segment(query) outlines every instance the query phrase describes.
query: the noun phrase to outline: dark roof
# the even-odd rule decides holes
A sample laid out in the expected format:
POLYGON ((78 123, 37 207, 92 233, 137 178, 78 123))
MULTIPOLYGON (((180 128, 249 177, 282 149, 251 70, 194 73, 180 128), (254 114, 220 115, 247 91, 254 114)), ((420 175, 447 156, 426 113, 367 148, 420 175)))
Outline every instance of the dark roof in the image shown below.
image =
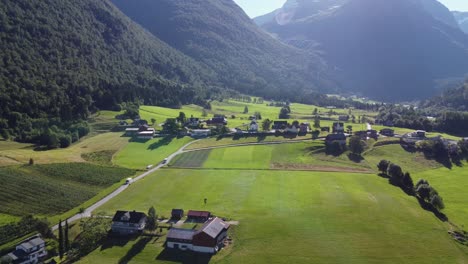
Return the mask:
POLYGON ((167 239, 173 239, 188 240, 192 240, 194 235, 197 231, 192 229, 187 229, 171 228, 168 233, 167 235, 167 239))
POLYGON ((211 213, 207 211, 199 211, 189 210, 188 214, 186 215, 189 217, 208 217, 206 218, 210 217, 211 213))
POLYGON ((132 211, 134 212, 128 211, 117 211, 114 216, 112 220, 114 222, 118 222, 135 223, 139 223, 142 219, 146 217, 145 213, 132 211))
POLYGON ((221 219, 217 217, 213 219, 204 224, 200 230, 196 233, 200 233, 202 232, 213 238, 216 238, 223 230, 227 230, 228 229, 230 225, 226 223, 221 219))
POLYGON ((346 136, 343 134, 331 134, 327 135, 326 139, 327 141, 342 140, 346 140, 346 136))
POLYGON ((9 257, 14 261, 25 258, 27 255, 27 253, 23 250, 19 249, 21 250, 16 250, 12 252, 7 255, 9 257))
POLYGON ((272 123, 277 124, 288 124, 288 122, 286 121, 275 121, 272 123))
POLYGON ((183 214, 184 212, 184 210, 182 209, 172 209, 172 214, 183 214))

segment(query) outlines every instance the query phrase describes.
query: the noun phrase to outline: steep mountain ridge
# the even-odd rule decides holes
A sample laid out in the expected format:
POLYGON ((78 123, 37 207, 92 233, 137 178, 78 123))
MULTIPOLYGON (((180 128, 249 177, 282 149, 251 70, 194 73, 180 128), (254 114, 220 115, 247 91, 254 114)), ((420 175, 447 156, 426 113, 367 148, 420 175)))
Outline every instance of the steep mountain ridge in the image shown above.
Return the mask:
POLYGON ((248 94, 259 95, 265 95, 275 98, 295 98, 303 100, 305 94, 315 91, 329 91, 333 84, 328 81, 326 68, 320 58, 311 51, 306 52, 286 45, 276 40, 258 28, 244 12, 231 0, 141 0, 137 1, 125 0, 112 0, 112 2, 131 18, 159 38, 218 73, 221 82, 228 87, 248 94))
POLYGON ((115 108, 121 102, 141 100, 145 103, 172 106, 201 100, 207 93, 207 87, 216 82, 215 73, 174 49, 144 30, 124 15, 108 1, 94 0, 73 1, 69 0, 4 0, 0 6, 0 104, 0 130, 4 136, 16 135, 19 140, 32 141, 49 130, 50 125, 62 126, 80 119, 84 119, 97 108, 115 108))
POLYGON ((468 12, 462 12, 454 11, 452 12, 456 20, 459 25, 459 26, 462 30, 463 31, 468 34, 468 12))
MULTIPOLYGON (((312 48, 322 50, 325 58, 331 66, 335 66, 342 77, 343 88, 382 100, 410 100, 428 97, 435 94, 437 83, 448 78, 462 78, 468 71, 468 37, 458 29, 433 17, 419 1, 349 0, 318 1, 306 0, 289 0, 282 11, 278 12, 274 20, 261 26, 267 31, 288 43, 304 49, 312 48)), ((440 10, 440 14, 446 14, 446 10, 440 10)))

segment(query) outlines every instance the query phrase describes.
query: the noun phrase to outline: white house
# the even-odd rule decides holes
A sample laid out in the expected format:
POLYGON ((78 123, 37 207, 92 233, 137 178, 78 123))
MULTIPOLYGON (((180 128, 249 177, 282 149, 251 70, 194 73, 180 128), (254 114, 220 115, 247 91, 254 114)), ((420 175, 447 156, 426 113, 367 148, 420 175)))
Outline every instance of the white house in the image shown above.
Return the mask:
POLYGON ((112 232, 124 235, 132 234, 136 234, 142 232, 146 225, 146 220, 147 218, 145 214, 141 212, 131 211, 117 211, 114 216, 112 220, 112 232))
POLYGON ((192 129, 190 133, 191 137, 196 138, 202 138, 207 137, 211 135, 211 130, 209 129, 192 129))
POLYGON ((12 261, 13 263, 26 264, 31 264, 40 263, 41 259, 47 256, 46 245, 45 241, 41 237, 39 234, 29 238, 24 241, 20 244, 16 246, 16 250, 12 252, 7 255, 12 261))
POLYGON ((259 126, 257 122, 254 119, 249 126, 249 131, 252 132, 257 132, 259 130, 259 126))

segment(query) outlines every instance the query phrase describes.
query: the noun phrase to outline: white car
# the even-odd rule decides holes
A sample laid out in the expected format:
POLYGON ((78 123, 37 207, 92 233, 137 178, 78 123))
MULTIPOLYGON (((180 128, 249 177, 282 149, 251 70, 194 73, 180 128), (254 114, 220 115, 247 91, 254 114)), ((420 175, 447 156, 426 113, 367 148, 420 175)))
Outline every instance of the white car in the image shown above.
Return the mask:
POLYGON ((148 170, 152 168, 153 166, 154 165, 149 165, 145 168, 148 170))
POLYGON ((130 185, 133 181, 133 179, 131 178, 127 178, 125 184, 126 185, 130 185))
POLYGON ((162 164, 166 164, 168 162, 168 158, 165 158, 162 162, 162 164))

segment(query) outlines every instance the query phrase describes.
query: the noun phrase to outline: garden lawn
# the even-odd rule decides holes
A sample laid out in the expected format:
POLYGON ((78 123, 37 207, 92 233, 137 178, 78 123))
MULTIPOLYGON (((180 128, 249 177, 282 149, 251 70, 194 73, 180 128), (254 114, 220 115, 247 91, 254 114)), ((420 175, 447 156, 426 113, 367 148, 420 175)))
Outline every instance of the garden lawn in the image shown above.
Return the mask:
POLYGON ((149 165, 155 165, 160 163, 165 158, 179 150, 182 147, 192 141, 192 139, 188 137, 178 138, 166 137, 164 138, 159 138, 148 140, 136 140, 131 142, 124 148, 114 156, 113 163, 123 167, 135 169, 145 169, 149 165))
MULTIPOLYGON (((421 209, 415 199, 406 195, 383 179, 374 175, 308 172, 212 170, 186 170, 164 169, 133 184, 124 192, 97 210, 111 216, 117 210, 136 210, 146 212, 150 206, 155 206, 158 215, 168 217, 172 208, 208 210, 216 215, 240 221, 239 226, 235 226, 230 234, 233 238, 233 245, 212 258, 210 263, 398 263, 468 263, 467 250, 456 243, 447 234, 447 227, 430 213, 421 209), (203 202, 204 197, 209 200, 206 206, 203 202)), ((140 239, 111 247, 97 249, 79 263, 117 263, 123 259, 130 263, 171 263, 170 259, 164 262, 160 254, 163 249, 164 237, 147 241, 140 239)))

